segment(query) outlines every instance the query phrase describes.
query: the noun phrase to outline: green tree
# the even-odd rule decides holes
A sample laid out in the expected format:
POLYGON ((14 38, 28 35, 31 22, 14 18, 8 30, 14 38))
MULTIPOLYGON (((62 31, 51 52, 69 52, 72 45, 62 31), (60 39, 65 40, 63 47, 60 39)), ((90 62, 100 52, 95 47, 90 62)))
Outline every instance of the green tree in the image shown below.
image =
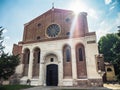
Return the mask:
POLYGON ((3 49, 4 49, 4 46, 2 44, 3 40, 2 33, 3 35, 3 30, 4 30, 1 26, 0 29, 0 85, 1 85, 3 80, 9 79, 9 77, 15 73, 15 68, 19 63, 19 57, 18 55, 14 56, 16 55, 10 55, 5 53, 3 49))
POLYGON ((98 43, 99 47, 99 52, 103 54, 104 56, 104 61, 107 62, 113 63, 115 69, 115 73, 117 77, 117 79, 120 83, 120 30, 118 30, 119 32, 114 34, 112 33, 113 34, 108 34, 105 36, 101 37, 98 43))
POLYGON ((119 38, 119 39, 114 45, 112 49, 112 50, 115 55, 113 63, 115 67, 115 70, 117 77, 118 82, 120 83, 120 29, 117 34, 119 38))
POLYGON ((3 41, 3 36, 2 36, 4 28, 0 27, 0 54, 4 53, 3 52, 4 46, 2 45, 3 41))
POLYGON ((15 73, 15 68, 19 63, 19 57, 18 56, 10 55, 4 53, 4 54, 1 55, 0 60, 0 80, 5 80, 9 79, 9 77, 15 73))
POLYGON ((112 62, 113 61, 115 57, 115 53, 113 53, 112 49, 114 45, 119 39, 117 35, 118 34, 115 34, 111 33, 113 34, 108 34, 105 36, 101 37, 98 43, 99 52, 103 54, 104 56, 104 60, 107 62, 112 62))

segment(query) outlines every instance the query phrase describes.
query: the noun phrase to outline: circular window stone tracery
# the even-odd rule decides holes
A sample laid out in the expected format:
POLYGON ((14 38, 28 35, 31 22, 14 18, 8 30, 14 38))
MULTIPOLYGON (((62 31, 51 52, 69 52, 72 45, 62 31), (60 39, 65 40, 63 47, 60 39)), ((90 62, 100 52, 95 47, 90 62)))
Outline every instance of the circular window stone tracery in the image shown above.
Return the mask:
POLYGON ((51 24, 50 27, 49 25, 46 31, 47 36, 50 37, 57 37, 60 32, 60 28, 59 25, 55 24, 51 24))

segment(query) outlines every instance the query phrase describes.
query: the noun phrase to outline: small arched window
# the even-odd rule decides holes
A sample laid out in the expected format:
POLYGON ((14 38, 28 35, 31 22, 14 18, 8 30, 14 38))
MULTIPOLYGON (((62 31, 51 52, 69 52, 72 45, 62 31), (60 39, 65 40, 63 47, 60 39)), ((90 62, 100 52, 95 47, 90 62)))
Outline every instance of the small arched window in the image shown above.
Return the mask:
POLYGON ((70 49, 68 47, 66 50, 66 61, 69 62, 70 60, 70 56, 71 58, 70 53, 70 49))
POLYGON ((37 40, 40 40, 40 36, 37 36, 37 40))
POLYGON ((29 52, 27 56, 28 60, 27 58, 27 64, 29 64, 30 59, 29 61, 30 54, 29 52))
POLYGON ((111 72, 113 70, 111 68, 107 68, 107 72, 111 72))
POLYGON ((80 51, 78 51, 79 53, 79 61, 83 61, 83 53, 82 48, 77 49, 80 51))
POLYGON ((64 58, 66 62, 70 62, 71 60, 71 50, 70 46, 66 45, 65 45, 63 50, 64 58))
POLYGON ((70 32, 67 32, 66 35, 69 36, 70 34, 70 32))
POLYGON ((67 23, 71 21, 70 18, 66 18, 65 20, 67 23))
POLYGON ((39 64, 40 62, 40 50, 38 53, 38 60, 37 60, 39 64))
POLYGON ((76 57, 77 61, 84 61, 85 57, 85 55, 84 46, 82 44, 78 44, 76 47, 76 57))
POLYGON ((38 27, 42 26, 41 25, 41 23, 38 23, 38 27))

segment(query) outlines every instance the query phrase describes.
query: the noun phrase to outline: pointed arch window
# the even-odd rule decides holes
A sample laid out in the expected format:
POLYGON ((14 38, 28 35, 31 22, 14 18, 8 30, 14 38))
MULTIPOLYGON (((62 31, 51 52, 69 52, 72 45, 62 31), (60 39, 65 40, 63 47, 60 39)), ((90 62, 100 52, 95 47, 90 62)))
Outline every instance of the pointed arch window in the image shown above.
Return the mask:
POLYGON ((71 57, 70 53, 70 49, 68 47, 66 50, 66 61, 69 62, 70 62, 70 57, 71 57))
POLYGON ((37 62, 40 63, 40 50, 38 53, 38 58, 37 62))
POLYGON ((66 62, 70 62, 71 60, 71 50, 70 46, 66 45, 64 48, 63 52, 64 56, 64 61, 66 62))
POLYGON ((65 45, 63 48, 63 70, 64 74, 63 72, 63 78, 72 78, 72 64, 71 51, 71 47, 69 45, 65 45))
POLYGON ((85 57, 84 46, 82 44, 78 44, 76 47, 76 57, 77 61, 84 61, 85 57))
POLYGON ((77 73, 77 78, 80 79, 86 78, 87 76, 86 62, 85 57, 85 49, 83 44, 80 43, 76 45, 76 59, 77 73))
POLYGON ((83 61, 83 52, 82 48, 77 49, 80 51, 78 51, 79 55, 79 61, 83 61))
POLYGON ((29 63, 30 59, 29 61, 30 53, 27 53, 27 64, 29 64, 29 63))

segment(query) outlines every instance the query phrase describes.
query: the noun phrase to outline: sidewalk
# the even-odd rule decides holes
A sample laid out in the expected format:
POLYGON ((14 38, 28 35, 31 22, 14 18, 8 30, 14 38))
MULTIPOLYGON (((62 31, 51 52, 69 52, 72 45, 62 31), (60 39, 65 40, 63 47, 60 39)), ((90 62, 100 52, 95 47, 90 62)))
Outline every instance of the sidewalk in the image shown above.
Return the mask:
POLYGON ((91 89, 89 90, 114 90, 112 89, 116 90, 120 90, 120 84, 104 84, 104 87, 63 87, 49 86, 44 86, 46 87, 42 86, 39 86, 27 89, 21 89, 24 90, 81 90, 82 89, 87 90, 91 89))
POLYGON ((80 89, 89 90, 89 89, 92 90, 111 90, 113 89, 109 89, 105 87, 59 87, 51 86, 47 87, 39 86, 37 87, 35 87, 27 89, 22 89, 25 90, 82 90, 80 89))

